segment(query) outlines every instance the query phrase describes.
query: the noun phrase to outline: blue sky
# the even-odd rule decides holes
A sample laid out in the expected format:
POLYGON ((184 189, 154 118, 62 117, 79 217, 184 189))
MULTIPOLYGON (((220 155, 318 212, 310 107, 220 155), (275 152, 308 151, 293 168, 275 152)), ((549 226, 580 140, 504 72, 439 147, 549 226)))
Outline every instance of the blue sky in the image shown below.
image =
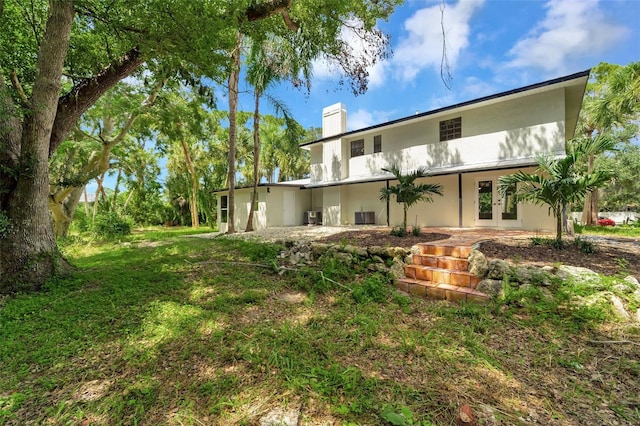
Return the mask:
MULTIPOLYGON (((316 62, 310 94, 283 84, 273 89, 271 94, 285 102, 298 122, 305 127, 321 127, 322 108, 340 101, 346 105, 348 118, 348 129, 353 130, 472 99, 497 93, 588 69, 603 61, 623 65, 640 60, 640 0, 446 0, 444 14, 447 50, 452 78, 449 91, 441 79, 442 36, 440 0, 406 0, 402 6, 398 7, 388 21, 379 23, 379 28, 391 35, 393 56, 370 69, 370 85, 366 94, 355 97, 347 87, 338 85, 339 77, 331 72, 335 67, 322 61, 316 62)), ((253 97, 246 93, 239 101, 239 110, 253 111, 253 97)), ((106 186, 113 187, 115 178, 107 178, 106 186)), ((223 96, 217 103, 222 108, 227 106, 223 96)), ((91 182, 87 189, 95 192, 95 183, 91 182)))
MULTIPOLYGON (((274 89, 273 93, 287 104, 303 127, 320 127, 322 108, 337 102, 345 103, 348 113, 348 129, 352 130, 480 97, 588 69, 603 61, 624 65, 640 59, 640 0, 470 0, 446 1, 444 16, 447 50, 452 79, 449 91, 440 77, 442 38, 440 1, 422 0, 408 0, 385 22, 380 22, 379 27, 391 35, 393 56, 370 69, 370 81, 368 93, 356 97, 345 87, 338 87, 338 77, 330 71, 335 68, 319 60, 315 65, 310 95, 285 85, 274 89)), ((240 109, 252 110, 252 99, 241 99, 240 109)))

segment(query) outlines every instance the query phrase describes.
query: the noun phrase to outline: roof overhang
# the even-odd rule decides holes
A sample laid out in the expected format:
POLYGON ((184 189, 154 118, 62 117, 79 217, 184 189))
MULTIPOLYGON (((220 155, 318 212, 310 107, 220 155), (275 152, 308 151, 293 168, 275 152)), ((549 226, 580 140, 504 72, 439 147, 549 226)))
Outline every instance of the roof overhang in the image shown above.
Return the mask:
MULTIPOLYGON (((310 178, 296 180, 272 183, 259 183, 257 188, 270 188, 275 187, 286 188, 290 188, 305 189, 310 182, 310 178)), ((243 186, 236 186, 235 190, 251 189, 254 187, 251 185, 247 185, 243 186)), ((230 188, 225 188, 212 191, 215 194, 219 193, 228 192, 230 188)))
POLYGON ((590 73, 590 69, 577 73, 519 88, 433 110, 352 131, 346 132, 299 145, 301 148, 308 149, 317 144, 346 137, 355 137, 377 130, 388 129, 402 125, 412 121, 416 122, 470 109, 494 104, 505 101, 561 88, 565 88, 567 131, 568 139, 572 137, 574 132, 590 73))
MULTIPOLYGON (((500 160, 493 162, 461 165, 429 169, 429 176, 441 176, 455 174, 461 174, 477 172, 484 172, 532 167, 538 164, 536 157, 527 157, 518 159, 500 160)), ((390 180, 396 180, 395 176, 389 173, 382 173, 366 177, 356 177, 330 182, 312 183, 304 187, 310 189, 353 184, 379 182, 390 180)), ((558 158, 564 157, 566 153, 555 153, 551 156, 558 158)), ((409 173, 413 170, 409 170, 402 173, 409 173)))

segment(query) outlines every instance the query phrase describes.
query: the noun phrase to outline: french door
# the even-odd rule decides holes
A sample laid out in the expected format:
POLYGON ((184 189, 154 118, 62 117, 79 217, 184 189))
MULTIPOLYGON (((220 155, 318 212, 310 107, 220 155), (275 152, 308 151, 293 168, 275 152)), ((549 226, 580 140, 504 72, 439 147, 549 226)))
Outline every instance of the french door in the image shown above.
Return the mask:
POLYGON ((520 207, 516 200, 514 195, 515 187, 511 188, 503 195, 499 194, 498 189, 498 178, 485 178, 476 180, 475 214, 476 226, 483 226, 506 227, 520 227, 522 223, 520 207))

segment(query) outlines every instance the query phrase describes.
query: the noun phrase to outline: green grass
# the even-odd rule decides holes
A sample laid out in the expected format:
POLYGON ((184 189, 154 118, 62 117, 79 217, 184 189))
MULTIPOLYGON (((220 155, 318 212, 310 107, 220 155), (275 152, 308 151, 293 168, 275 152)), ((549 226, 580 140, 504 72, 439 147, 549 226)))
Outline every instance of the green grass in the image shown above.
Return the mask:
MULTIPOLYGON (((505 424, 526 424, 531 410, 543 421, 558 417, 569 423, 603 424, 614 418, 620 424, 640 423, 637 403, 628 395, 637 395, 640 381, 628 379, 640 375, 640 354, 625 345, 602 346, 589 341, 613 340, 608 313, 597 306, 581 309, 570 306, 571 297, 589 295, 592 290, 577 283, 558 284, 550 301, 534 289, 511 291, 503 300, 487 305, 450 305, 397 295, 384 275, 366 273, 366 265, 350 267, 326 259, 322 275, 311 267, 279 276, 271 268, 281 247, 237 240, 185 238, 192 230, 155 229, 136 233, 121 241, 97 241, 78 236, 63 243, 63 252, 77 269, 70 276, 52 281, 42 293, 5 298, 0 305, 0 425, 45 424, 145 425, 254 424, 273 406, 301 407, 302 423, 374 424, 452 425, 460 403, 469 403, 478 415, 486 407, 494 407, 493 416, 505 424), (281 295, 301 292, 306 298, 299 303, 286 303, 281 295), (596 400, 612 409, 579 411, 581 406, 591 407, 596 400), (592 378, 596 371, 603 379, 596 383, 592 378)), ((640 340, 640 330, 625 328, 625 339, 640 340)))
POLYGON ((636 225, 619 225, 614 227, 606 226, 588 226, 574 225, 577 234, 596 235, 602 235, 630 237, 640 237, 640 226, 636 225))

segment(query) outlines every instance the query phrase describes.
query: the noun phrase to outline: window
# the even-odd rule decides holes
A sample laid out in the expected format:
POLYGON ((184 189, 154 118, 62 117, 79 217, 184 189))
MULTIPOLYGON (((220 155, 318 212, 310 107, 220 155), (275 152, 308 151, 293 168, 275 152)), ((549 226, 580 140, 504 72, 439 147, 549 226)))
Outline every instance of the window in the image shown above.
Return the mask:
POLYGON ((221 196, 221 217, 220 221, 221 223, 225 223, 227 222, 228 212, 228 196, 224 195, 225 196, 221 196))
POLYGON ((374 153, 378 153, 382 151, 382 139, 381 135, 377 135, 375 136, 374 137, 374 153))
POLYGON ((364 139, 359 139, 361 140, 355 140, 351 142, 351 158, 364 155, 364 139))
POLYGON ((453 119, 448 120, 440 121, 439 125, 440 135, 440 141, 446 141, 454 139, 461 138, 462 136, 461 127, 462 129, 461 120, 461 116, 453 119))

